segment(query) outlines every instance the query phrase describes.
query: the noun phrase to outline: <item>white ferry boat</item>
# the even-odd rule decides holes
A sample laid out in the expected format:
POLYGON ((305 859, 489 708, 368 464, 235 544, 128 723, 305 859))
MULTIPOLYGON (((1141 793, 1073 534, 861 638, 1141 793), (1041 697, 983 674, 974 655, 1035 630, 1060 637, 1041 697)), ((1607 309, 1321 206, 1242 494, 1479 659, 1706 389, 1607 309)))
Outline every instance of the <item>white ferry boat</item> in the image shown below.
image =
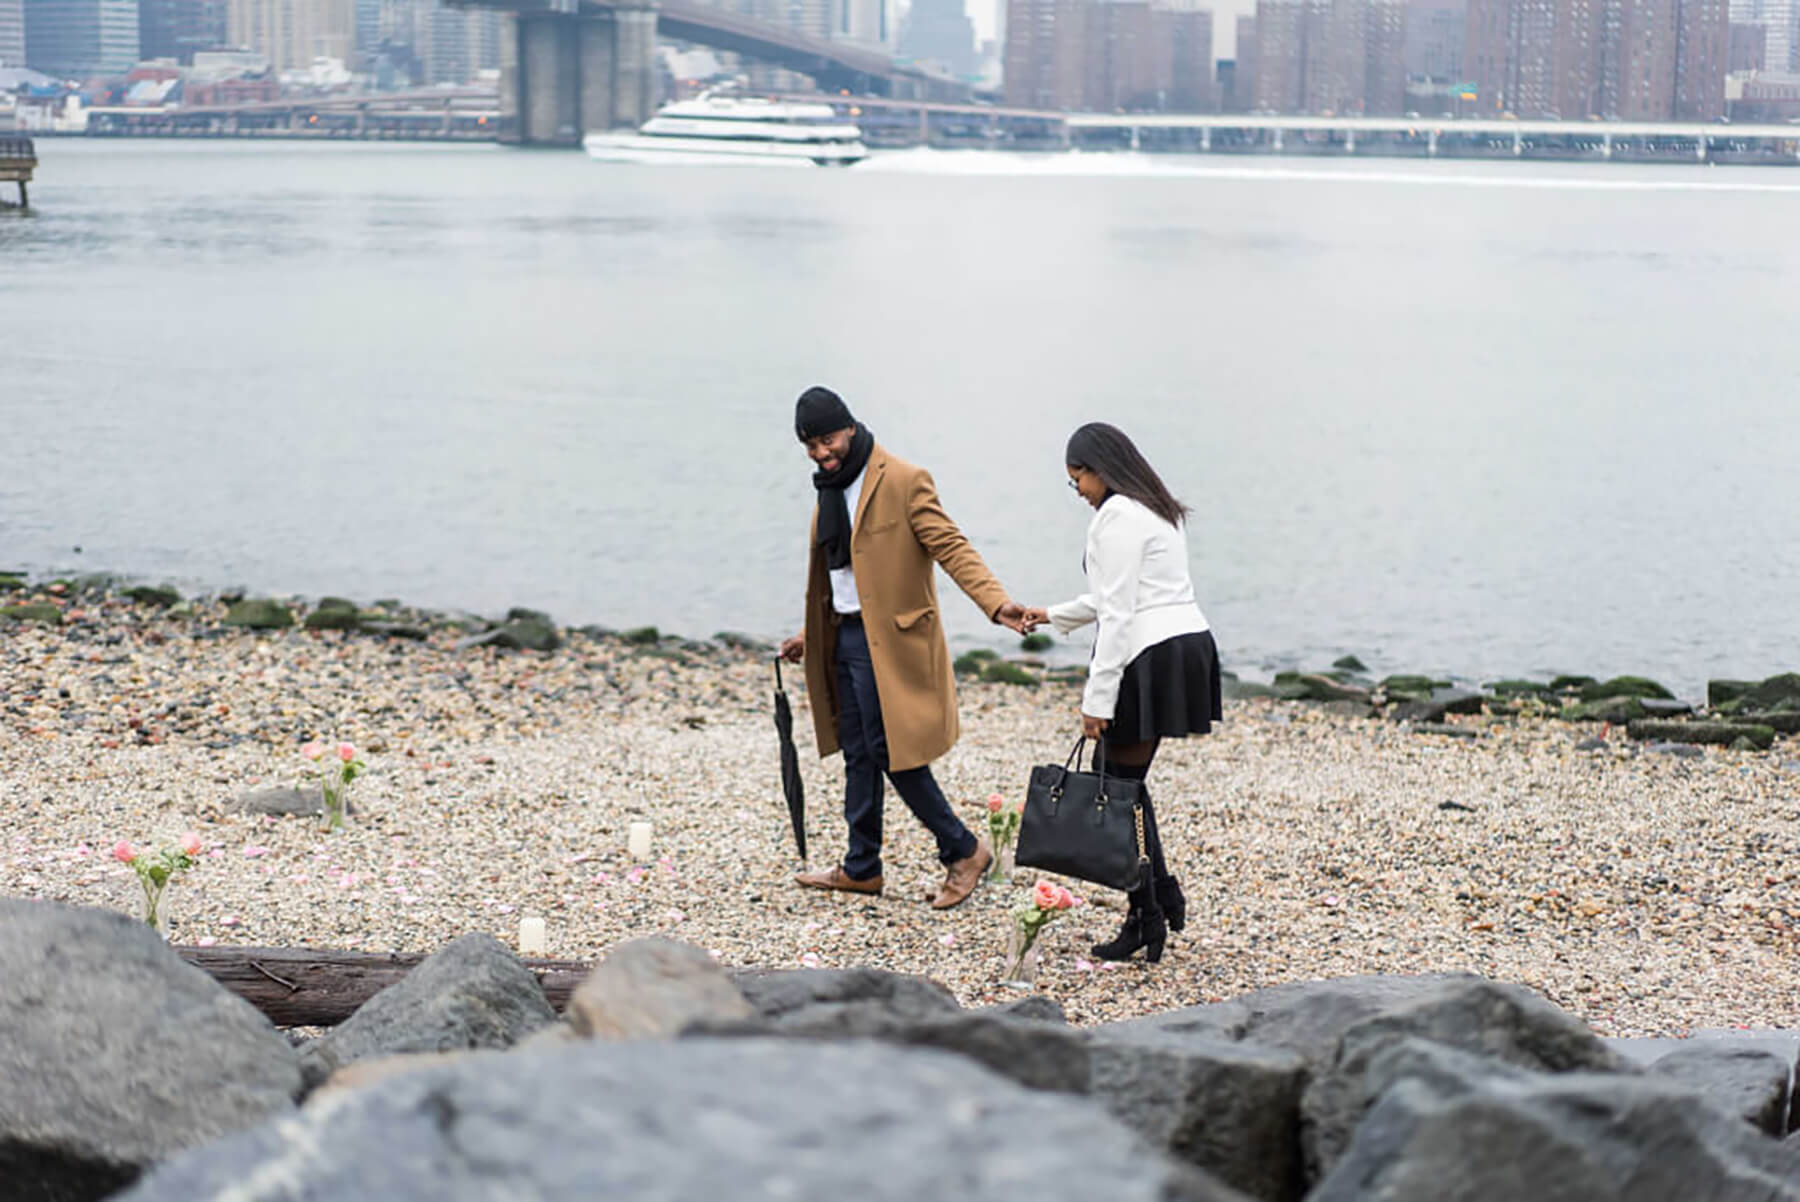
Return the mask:
POLYGON ((839 118, 830 105, 785 102, 707 92, 694 99, 666 105, 636 131, 587 134, 583 145, 592 158, 610 162, 850 166, 869 156, 858 127, 839 118))

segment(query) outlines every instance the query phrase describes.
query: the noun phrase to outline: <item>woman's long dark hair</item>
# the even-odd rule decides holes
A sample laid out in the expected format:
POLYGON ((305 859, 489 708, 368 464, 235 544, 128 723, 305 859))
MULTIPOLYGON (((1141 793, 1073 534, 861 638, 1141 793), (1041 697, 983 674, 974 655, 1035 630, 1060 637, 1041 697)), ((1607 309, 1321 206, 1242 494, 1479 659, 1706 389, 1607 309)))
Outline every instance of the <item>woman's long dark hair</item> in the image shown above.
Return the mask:
POLYGON ((1069 439, 1065 456, 1066 466, 1094 472, 1110 492, 1136 500, 1171 524, 1180 527, 1191 510, 1173 495, 1133 442, 1119 429, 1107 423, 1094 422, 1080 426, 1069 439))

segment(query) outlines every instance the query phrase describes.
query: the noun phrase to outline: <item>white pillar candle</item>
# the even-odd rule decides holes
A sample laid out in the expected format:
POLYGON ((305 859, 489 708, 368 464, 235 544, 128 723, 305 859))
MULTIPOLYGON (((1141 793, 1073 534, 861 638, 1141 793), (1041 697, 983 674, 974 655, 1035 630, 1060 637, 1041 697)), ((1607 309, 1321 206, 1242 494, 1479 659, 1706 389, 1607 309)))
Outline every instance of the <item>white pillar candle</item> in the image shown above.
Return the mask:
POLYGON ((524 956, 543 956, 546 950, 546 923, 542 917, 531 916, 521 918, 519 926, 519 953, 524 956))
POLYGON ((628 853, 635 860, 645 860, 651 854, 653 826, 649 821, 630 822, 628 837, 628 853))

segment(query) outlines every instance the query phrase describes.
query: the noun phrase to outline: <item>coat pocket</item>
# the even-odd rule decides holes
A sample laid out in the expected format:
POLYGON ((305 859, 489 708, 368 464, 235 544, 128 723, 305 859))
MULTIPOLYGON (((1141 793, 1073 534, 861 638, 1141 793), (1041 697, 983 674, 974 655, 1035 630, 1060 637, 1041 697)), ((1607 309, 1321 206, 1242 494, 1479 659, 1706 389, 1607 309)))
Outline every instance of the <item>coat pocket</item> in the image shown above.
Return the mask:
POLYGON ((910 631, 916 628, 924 628, 928 626, 928 621, 933 615, 936 607, 926 606, 920 608, 896 613, 894 620, 896 628, 902 631, 910 631))

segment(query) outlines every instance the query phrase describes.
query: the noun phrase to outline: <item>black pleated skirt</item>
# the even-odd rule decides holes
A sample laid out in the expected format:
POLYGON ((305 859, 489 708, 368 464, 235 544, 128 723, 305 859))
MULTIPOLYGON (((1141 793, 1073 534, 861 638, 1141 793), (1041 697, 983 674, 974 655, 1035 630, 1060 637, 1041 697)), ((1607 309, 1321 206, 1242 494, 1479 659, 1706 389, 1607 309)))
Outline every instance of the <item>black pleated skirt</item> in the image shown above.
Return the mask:
POLYGON ((1221 677, 1215 640, 1210 630, 1176 636, 1145 649, 1128 664, 1123 673, 1113 719, 1106 736, 1109 743, 1130 744, 1157 738, 1174 738, 1209 733, 1213 722, 1222 719, 1221 677))

